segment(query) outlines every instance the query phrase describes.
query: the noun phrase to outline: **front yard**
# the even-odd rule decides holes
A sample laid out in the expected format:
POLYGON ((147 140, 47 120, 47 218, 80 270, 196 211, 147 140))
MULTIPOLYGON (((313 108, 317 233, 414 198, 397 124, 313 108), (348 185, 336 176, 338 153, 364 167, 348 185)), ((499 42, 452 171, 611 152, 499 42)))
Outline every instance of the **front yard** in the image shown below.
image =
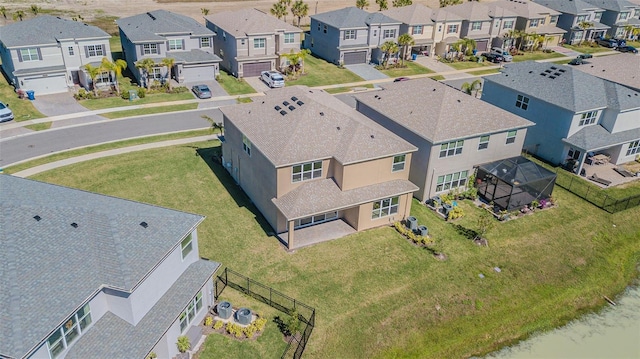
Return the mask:
POLYGON ((5 77, 0 74, 0 99, 3 103, 8 104, 13 113, 16 122, 24 121, 46 117, 37 110, 29 100, 17 98, 19 97, 15 92, 14 87, 8 83, 5 77))
POLYGON ((286 80, 286 86, 304 85, 310 87, 358 82, 364 81, 365 80, 345 68, 341 68, 324 60, 312 55, 306 55, 304 62, 304 74, 295 80, 286 80))
MULTIPOLYGON (((268 233, 271 229, 223 168, 209 161, 220 143, 206 142, 138 152, 76 164, 37 175, 37 179, 205 215, 206 219, 199 228, 200 255, 221 262, 226 266, 313 306, 317 309, 316 327, 305 352, 305 358, 384 358, 399 357, 448 358, 481 355, 528 336, 533 332, 555 328, 576 316, 605 304, 603 294, 612 297, 638 275, 636 268, 640 255, 640 208, 609 215, 556 186, 554 194, 558 207, 497 225, 486 234, 491 246, 481 248, 465 237, 460 228, 477 229, 477 217, 480 210, 462 201, 466 216, 450 224, 416 201, 412 205, 412 213, 439 242, 438 246, 449 258, 445 261, 436 261, 429 252, 410 243, 390 227, 377 228, 289 253, 268 233)), ((223 338, 209 337, 200 358, 259 358, 280 356, 283 343, 279 334, 267 332, 255 343, 237 342, 223 338)), ((253 301, 248 305, 271 315, 253 301)), ((230 298, 239 303, 243 298, 230 298)))
POLYGON ((397 68, 391 68, 378 70, 381 72, 392 78, 404 76, 423 74, 429 74, 435 72, 415 62, 409 61, 404 62, 405 67, 397 68))

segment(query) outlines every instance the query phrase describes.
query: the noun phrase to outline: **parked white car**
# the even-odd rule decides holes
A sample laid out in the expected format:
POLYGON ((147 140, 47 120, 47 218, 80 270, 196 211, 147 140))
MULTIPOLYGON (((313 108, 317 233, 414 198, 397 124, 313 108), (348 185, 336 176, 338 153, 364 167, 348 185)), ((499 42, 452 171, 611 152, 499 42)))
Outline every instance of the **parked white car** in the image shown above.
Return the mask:
POLYGON ((7 104, 0 102, 0 122, 10 121, 14 119, 14 115, 12 111, 9 108, 7 104))
POLYGON ((275 71, 264 71, 262 72, 261 73, 261 79, 271 88, 275 88, 284 87, 285 83, 284 82, 284 78, 279 72, 275 71))
POLYGON ((512 55, 510 54, 508 50, 505 50, 499 47, 494 47, 491 49, 491 53, 497 54, 502 56, 505 62, 511 62, 513 59, 512 55))

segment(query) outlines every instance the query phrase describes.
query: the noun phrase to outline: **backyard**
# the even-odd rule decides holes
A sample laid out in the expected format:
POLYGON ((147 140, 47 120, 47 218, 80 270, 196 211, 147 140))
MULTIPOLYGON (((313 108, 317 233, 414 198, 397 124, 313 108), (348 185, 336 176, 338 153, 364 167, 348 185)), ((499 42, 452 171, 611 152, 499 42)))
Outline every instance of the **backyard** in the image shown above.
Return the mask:
MULTIPOLYGON (((209 161, 220 146, 217 140, 145 151, 76 164, 37 175, 36 179, 205 215, 206 219, 199 227, 200 254, 317 308, 316 326, 305 353, 306 358, 341 358, 402 357, 445 358, 481 355, 524 338, 532 333, 561 325, 576 316, 604 305, 603 295, 614 297, 638 275, 636 267, 640 257, 640 207, 612 215, 600 210, 556 186, 554 194, 558 207, 496 225, 486 235, 490 247, 479 247, 466 237, 461 228, 476 230, 481 210, 466 202, 460 204, 466 215, 451 225, 417 202, 413 202, 412 213, 420 223, 427 225, 440 250, 448 256, 447 261, 438 261, 427 251, 415 246, 389 227, 377 228, 289 253, 269 233, 271 229, 241 190, 220 166, 209 161)), ((253 358, 278 357, 284 345, 271 320, 263 337, 252 343, 241 342, 214 335, 208 338, 200 358, 239 357, 253 358)), ((271 318, 279 314, 254 301, 246 304, 271 318)), ((247 299, 227 289, 223 295, 238 304, 247 299)))
POLYGON ((304 74, 299 77, 298 79, 286 81, 286 86, 304 85, 309 87, 348 83, 360 82, 365 80, 345 68, 341 68, 324 60, 312 55, 306 55, 304 62, 304 74))

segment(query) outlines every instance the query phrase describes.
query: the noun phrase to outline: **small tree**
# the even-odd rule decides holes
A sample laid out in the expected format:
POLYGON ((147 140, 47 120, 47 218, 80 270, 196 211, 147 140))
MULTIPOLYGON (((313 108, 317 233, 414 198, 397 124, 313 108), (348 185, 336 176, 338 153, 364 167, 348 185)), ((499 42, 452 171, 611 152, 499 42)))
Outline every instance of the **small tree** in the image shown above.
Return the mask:
POLYGON ((108 71, 113 72, 113 77, 111 77, 112 83, 115 87, 116 91, 118 95, 120 94, 119 83, 119 79, 121 76, 124 69, 126 69, 127 65, 126 61, 122 60, 123 59, 118 59, 113 62, 109 61, 106 57, 102 59, 101 66, 104 69, 108 71))
POLYGON ((464 1, 460 0, 439 0, 439 6, 442 8, 447 6, 460 4, 464 1))
POLYGON ((412 5, 412 0, 393 0, 392 5, 394 7, 401 7, 408 6, 412 5))
POLYGON ((462 84, 461 90, 469 95, 472 95, 472 92, 476 98, 478 94, 478 93, 482 86, 482 83, 480 79, 475 79, 472 83, 468 83, 466 82, 462 84))
POLYGON ((22 10, 16 10, 13 16, 13 19, 14 21, 20 19, 18 20, 23 21, 23 18, 26 16, 24 11, 22 10))
POLYGON ((388 68, 388 63, 391 56, 391 55, 396 53, 400 50, 399 49, 398 45, 392 41, 387 41, 381 45, 380 48, 382 52, 383 50, 384 55, 383 56, 383 66, 385 69, 388 68))
POLYGON ((485 211, 482 211, 478 217, 477 221, 478 231, 478 235, 480 238, 484 238, 484 237, 488 231, 492 229, 495 225, 495 221, 492 215, 485 211))
POLYGON ((39 6, 35 5, 31 5, 30 9, 32 13, 36 16, 40 13, 42 9, 39 6))
POLYGON ((280 19, 284 17, 286 22, 286 16, 288 12, 288 10, 284 2, 280 1, 276 2, 278 3, 274 3, 270 10, 270 13, 279 19, 280 19))
POLYGON ((201 117, 209 122, 211 126, 210 128, 212 132, 216 132, 214 131, 219 130, 221 136, 224 136, 223 130, 224 130, 223 124, 222 123, 218 123, 209 116, 207 115, 201 115, 201 117))
POLYGON ((190 341, 188 337, 184 335, 177 337, 177 348, 180 353, 184 353, 188 351, 191 347, 191 345, 190 341))
POLYGON ((201 8, 201 13, 205 16, 209 14, 210 10, 207 8, 201 8))
POLYGON ((84 67, 87 73, 91 80, 91 85, 93 93, 97 96, 97 92, 96 81, 97 76, 101 74, 104 70, 102 66, 97 67, 90 64, 85 64, 84 67))
POLYGON ((376 0, 375 2, 379 7, 379 11, 389 10, 388 9, 388 4, 387 0, 376 0))
POLYGON ((135 67, 140 70, 142 70, 142 73, 146 80, 146 85, 147 89, 150 89, 151 85, 151 83, 150 79, 153 69, 155 66, 155 62, 153 59, 149 58, 145 58, 141 60, 140 60, 135 63, 135 67))
POLYGON ((309 5, 303 2, 305 1, 301 0, 296 0, 291 7, 291 11, 292 15, 296 17, 298 19, 297 26, 300 27, 301 18, 307 16, 308 14, 309 9, 309 5))
POLYGON ((360 9, 364 9, 369 7, 370 4, 368 0, 356 0, 356 7, 360 9))
POLYGON ((402 64, 404 67, 404 61, 407 56, 407 51, 409 47, 414 45, 415 41, 411 35, 407 34, 403 34, 398 37, 398 43, 402 48, 402 64))
POLYGON ((295 308, 290 314, 290 316, 286 322, 286 330, 288 331, 289 335, 293 336, 298 332, 300 331, 301 324, 299 318, 299 314, 295 308))
POLYGON ((170 57, 167 57, 162 59, 162 64, 167 67, 168 73, 168 87, 170 92, 172 88, 171 84, 171 80, 173 71, 173 68, 175 64, 175 59, 170 57))
POLYGON ((579 43, 579 46, 581 46, 587 36, 587 30, 593 27, 594 26, 593 23, 587 21, 583 21, 578 24, 578 27, 583 31, 583 35, 579 43))

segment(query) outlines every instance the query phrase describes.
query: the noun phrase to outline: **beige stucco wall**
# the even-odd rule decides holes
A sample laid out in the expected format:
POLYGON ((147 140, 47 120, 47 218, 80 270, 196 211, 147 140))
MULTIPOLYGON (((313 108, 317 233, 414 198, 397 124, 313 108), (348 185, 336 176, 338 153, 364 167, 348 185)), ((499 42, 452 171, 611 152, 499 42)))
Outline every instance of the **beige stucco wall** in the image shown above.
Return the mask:
POLYGON ((405 167, 403 171, 392 172, 393 156, 360 163, 351 164, 343 167, 344 172, 341 181, 337 183, 343 191, 397 179, 408 179, 411 160, 411 154, 407 153, 405 159, 405 167))
MULTIPOLYGON (((293 166, 289 166, 285 167, 281 167, 276 169, 277 182, 277 186, 276 193, 275 197, 278 198, 282 196, 295 189, 301 185, 310 182, 308 181, 292 182, 292 176, 293 166)), ((330 177, 329 173, 331 172, 331 159, 323 159, 322 162, 322 175, 319 179, 325 179, 330 177)), ((315 162, 314 160, 309 162, 315 162)))
POLYGON ((376 219, 372 219, 371 216, 373 209, 373 202, 363 204, 357 207, 358 208, 357 227, 353 227, 357 230, 360 231, 371 228, 387 225, 392 225, 394 222, 399 221, 405 218, 409 215, 410 211, 411 194, 399 195, 399 199, 398 213, 388 216, 376 219))

